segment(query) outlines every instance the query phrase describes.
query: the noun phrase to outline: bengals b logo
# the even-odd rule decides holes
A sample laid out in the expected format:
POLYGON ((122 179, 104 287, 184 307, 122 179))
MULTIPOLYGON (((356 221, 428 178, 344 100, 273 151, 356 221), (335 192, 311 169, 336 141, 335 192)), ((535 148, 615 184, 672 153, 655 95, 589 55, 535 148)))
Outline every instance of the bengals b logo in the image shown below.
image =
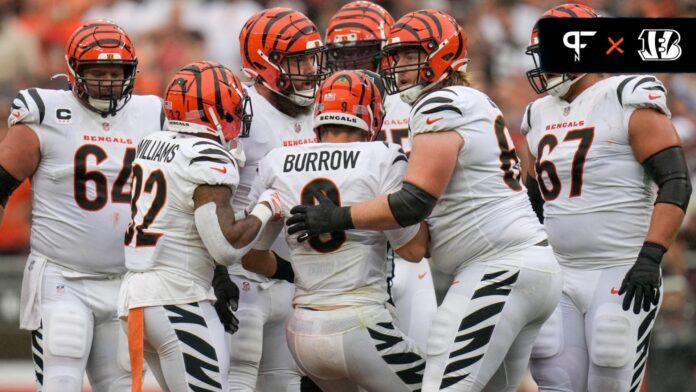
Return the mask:
POLYGON ((681 56, 682 50, 678 44, 680 40, 680 35, 676 30, 668 29, 644 29, 638 37, 642 42, 643 49, 638 51, 643 61, 672 61, 677 59, 681 56))

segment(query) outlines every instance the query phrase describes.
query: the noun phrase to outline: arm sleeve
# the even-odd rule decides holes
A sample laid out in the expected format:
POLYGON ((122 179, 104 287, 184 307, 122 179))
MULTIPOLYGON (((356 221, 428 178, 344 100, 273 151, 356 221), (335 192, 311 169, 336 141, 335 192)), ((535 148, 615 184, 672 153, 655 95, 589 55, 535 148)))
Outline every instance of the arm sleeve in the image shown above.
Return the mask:
POLYGON ((656 110, 670 118, 671 113, 667 106, 666 95, 666 89, 660 80, 651 75, 637 75, 625 78, 617 87, 617 97, 622 107, 622 111, 623 115, 622 122, 624 129, 628 129, 628 125, 631 115, 636 109, 647 108, 656 110))

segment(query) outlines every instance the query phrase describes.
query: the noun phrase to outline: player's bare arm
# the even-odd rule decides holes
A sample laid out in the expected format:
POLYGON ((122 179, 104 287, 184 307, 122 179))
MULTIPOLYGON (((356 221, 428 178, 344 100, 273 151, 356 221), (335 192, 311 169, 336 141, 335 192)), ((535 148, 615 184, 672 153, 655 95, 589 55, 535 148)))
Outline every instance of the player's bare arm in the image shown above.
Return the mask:
POLYGON ((646 240, 669 248, 679 230, 691 192, 691 186, 686 165, 678 136, 669 118, 663 114, 651 109, 638 109, 632 115, 629 122, 629 133, 630 141, 635 157, 643 165, 660 188, 646 240), (659 197, 665 192, 670 192, 663 197, 659 197), (666 163, 669 167, 662 168, 666 163))
POLYGON ((242 259, 242 264, 246 270, 275 279, 282 279, 290 282, 294 282, 294 274, 290 262, 282 258, 275 253, 269 250, 265 250, 251 249, 242 259))
MULTIPOLYGON (((320 233, 354 228, 369 230, 389 230, 412 225, 423 221, 430 213, 449 182, 456 165, 458 154, 465 142, 455 131, 439 131, 441 132, 419 134, 415 137, 402 189, 389 195, 383 195, 368 201, 356 204, 350 207, 342 207, 320 204, 320 208, 332 209, 332 212, 320 211, 299 206, 290 211, 294 215, 288 221, 290 235, 306 229, 304 223, 294 224, 299 220, 310 221, 309 227, 320 227, 320 233), (325 222, 315 222, 316 217, 325 222), (327 215, 332 217, 325 221, 327 215), (303 211, 308 211, 303 217, 303 211)), ((319 233, 308 233, 313 236, 319 233)))
POLYGON ((275 203, 264 200, 271 197, 272 191, 263 194, 259 203, 246 218, 236 221, 231 204, 232 190, 228 187, 222 186, 200 185, 194 193, 195 222, 202 239, 216 262, 227 265, 240 260, 243 255, 248 251, 259 233, 270 219, 279 212, 270 206, 275 203))
POLYGON ((404 189, 388 196, 382 196, 367 202, 360 203, 351 207, 351 214, 355 227, 359 229, 388 230, 410 225, 426 218, 438 197, 443 193, 450 179, 456 164, 458 154, 464 143, 462 138, 455 131, 419 134, 415 136, 407 170, 404 179, 404 189), (419 195, 422 191, 435 198, 431 203, 419 195), (414 220, 418 221, 407 223, 414 220))
POLYGON ((418 233, 407 243, 395 250, 397 254, 407 261, 416 263, 420 262, 423 258, 428 256, 429 236, 427 225, 425 222, 421 222, 418 233))
POLYGON ((7 201, 12 193, 21 183, 25 179, 33 174, 36 170, 39 164, 40 158, 40 146, 38 138, 34 131, 26 125, 22 124, 16 124, 10 128, 5 138, 0 143, 0 221, 7 201))
POLYGON ((672 243, 682 222, 691 194, 692 189, 684 154, 675 129, 667 116, 651 109, 637 109, 631 116, 629 123, 629 136, 634 155, 658 186, 658 192, 647 236, 634 265, 627 273, 620 289, 620 294, 624 294, 623 309, 629 310, 633 302, 633 312, 637 314, 642 310, 648 311, 651 306, 659 304, 659 289, 661 282, 660 263, 664 254, 672 243))
POLYGON ((194 193, 194 208, 197 209, 202 206, 211 202, 215 204, 216 210, 217 220, 224 236, 231 245, 238 249, 248 245, 256 236, 261 226, 261 221, 256 217, 251 215, 247 218, 236 221, 234 212, 230 204, 232 195, 232 191, 229 187, 223 186, 202 185, 197 187, 194 193))

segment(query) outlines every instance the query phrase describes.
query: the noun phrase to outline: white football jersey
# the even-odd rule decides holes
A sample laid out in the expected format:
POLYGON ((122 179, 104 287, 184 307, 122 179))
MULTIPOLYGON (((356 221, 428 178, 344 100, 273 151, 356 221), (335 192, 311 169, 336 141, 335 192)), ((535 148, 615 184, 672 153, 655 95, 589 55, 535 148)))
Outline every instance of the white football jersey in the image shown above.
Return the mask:
POLYGON ((570 103, 552 96, 541 97, 528 106, 523 120, 522 131, 537 162, 538 180, 545 200, 544 215, 550 242, 560 263, 575 267, 591 269, 633 263, 645 239, 651 217, 655 195, 652 182, 633 154, 628 136, 628 121, 636 108, 652 108, 669 116, 664 85, 654 77, 647 75, 609 77, 598 82, 583 92, 570 103))
MULTIPOLYGON (((398 145, 381 142, 358 142, 354 143, 328 143, 310 144, 296 147, 274 149, 262 160, 255 189, 259 193, 267 189, 273 189, 279 192, 284 216, 289 216, 290 209, 299 204, 310 204, 314 202, 313 194, 323 191, 335 204, 346 206, 368 200, 380 195, 397 191, 400 187, 408 160, 398 145)), ((297 243, 297 235, 287 236, 295 278, 295 305, 311 306, 382 304, 388 300, 387 281, 388 264, 386 258, 387 240, 396 248, 403 246, 418 233, 418 224, 405 228, 383 232, 377 231, 352 230, 332 233, 313 238, 301 243, 297 243)))
POLYGON ((384 100, 384 110, 385 110, 383 123, 377 139, 401 145, 402 149, 408 154, 411 150, 411 146, 409 138, 408 125, 408 120, 411 106, 403 101, 397 93, 392 95, 387 95, 384 100))
POLYGON ((199 185, 220 185, 230 187, 233 192, 239 181, 239 176, 236 161, 219 143, 205 138, 166 131, 149 135, 139 143, 133 165, 133 216, 125 237, 125 250, 127 273, 122 286, 122 303, 128 303, 122 310, 135 307, 196 302, 207 298, 213 276, 214 262, 200 237, 194 221, 194 192, 199 185))
POLYGON ((488 96, 477 90, 463 86, 454 86, 437 90, 427 94, 414 103, 409 120, 411 139, 421 133, 455 130, 464 140, 451 179, 427 221, 431 237, 431 259, 435 268, 452 275, 469 263, 491 260, 526 248, 547 238, 544 230, 533 212, 525 188, 519 181, 520 175, 519 162, 501 112, 488 96))
MULTIPOLYGON (((233 205, 234 210, 238 211, 248 208, 256 196, 250 194, 253 185, 257 175, 257 169, 262 158, 271 150, 278 147, 294 146, 318 142, 313 127, 313 111, 295 118, 282 113, 256 91, 254 87, 247 88, 253 110, 253 117, 249 137, 241 139, 246 157, 246 163, 240 170, 240 182, 234 196, 233 205)), ((266 277, 245 270, 239 262, 227 267, 232 274, 244 276, 255 281, 269 281, 266 277)), ((284 257, 289 257, 289 251, 283 239, 279 237, 272 249, 284 257)))
POLYGON ((21 123, 31 128, 39 139, 41 156, 38 168, 31 178, 32 200, 31 252, 38 254, 57 264, 84 273, 124 273, 123 234, 130 219, 131 163, 134 159, 136 146, 145 135, 162 130, 165 120, 161 102, 158 97, 133 95, 129 103, 115 115, 104 117, 88 109, 69 91, 32 88, 21 91, 12 104, 12 110, 8 121, 10 126, 21 123))

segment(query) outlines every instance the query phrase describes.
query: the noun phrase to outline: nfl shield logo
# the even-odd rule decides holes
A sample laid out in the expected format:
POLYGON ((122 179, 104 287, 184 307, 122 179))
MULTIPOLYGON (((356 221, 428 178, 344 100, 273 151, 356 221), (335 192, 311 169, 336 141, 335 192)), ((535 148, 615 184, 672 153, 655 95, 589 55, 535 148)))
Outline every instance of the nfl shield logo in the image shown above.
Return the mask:
POLYGON ((110 123, 106 122, 103 122, 102 125, 103 130, 107 132, 110 130, 110 123))
POLYGON ((571 106, 566 106, 568 107, 565 107, 563 111, 563 115, 566 116, 569 114, 571 108, 569 107, 571 106))
POLYGON ((301 127, 299 123, 296 123, 294 126, 294 130, 297 134, 298 133, 301 131, 301 127))
POLYGON ((56 292, 59 294, 61 294, 65 292, 65 288, 64 284, 60 284, 56 286, 56 292))
POLYGON ((246 292, 248 292, 250 289, 250 283, 246 281, 244 282, 243 282, 242 286, 242 290, 246 292))

